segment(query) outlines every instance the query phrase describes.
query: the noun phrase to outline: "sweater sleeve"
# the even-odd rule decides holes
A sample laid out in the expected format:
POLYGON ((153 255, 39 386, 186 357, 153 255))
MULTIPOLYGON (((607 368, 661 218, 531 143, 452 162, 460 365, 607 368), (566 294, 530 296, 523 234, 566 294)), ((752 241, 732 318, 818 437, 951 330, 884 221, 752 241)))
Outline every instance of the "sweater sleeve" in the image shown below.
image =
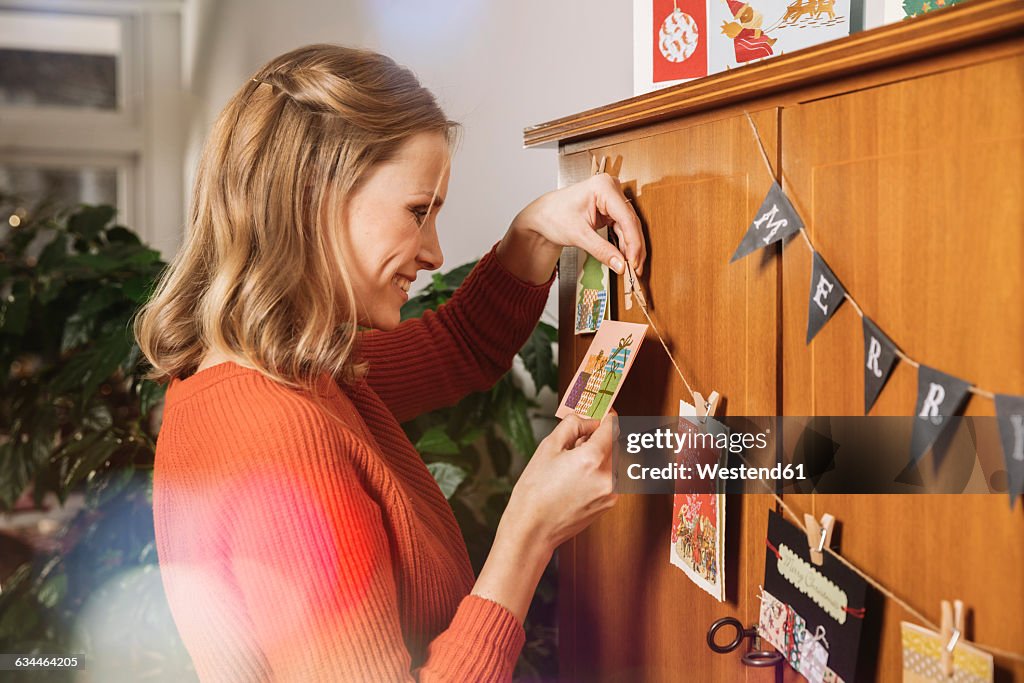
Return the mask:
POLYGON ((361 357, 370 364, 366 381, 401 422, 428 411, 451 405, 470 393, 488 389, 511 367, 514 357, 532 333, 543 310, 554 275, 544 284, 534 285, 521 280, 504 268, 496 257, 496 245, 480 261, 449 301, 435 311, 427 311, 421 318, 404 321, 395 330, 366 332, 360 336, 361 357))
POLYGON ((509 681, 525 638, 522 626, 505 607, 470 594, 462 600, 450 625, 429 644, 427 658, 421 668, 413 670, 400 625, 397 590, 388 540, 379 505, 362 486, 351 459, 365 457, 369 447, 348 431, 325 423, 313 430, 305 429, 287 435, 256 471, 248 472, 234 499, 234 521, 229 548, 232 570, 272 680, 309 683, 320 681, 509 681))

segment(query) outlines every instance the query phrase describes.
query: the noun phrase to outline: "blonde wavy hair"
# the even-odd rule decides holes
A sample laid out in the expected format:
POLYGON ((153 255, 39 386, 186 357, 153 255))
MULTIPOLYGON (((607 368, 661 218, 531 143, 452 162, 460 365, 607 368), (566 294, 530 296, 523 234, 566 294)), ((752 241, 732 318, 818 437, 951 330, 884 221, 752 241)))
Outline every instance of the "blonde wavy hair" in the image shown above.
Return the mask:
POLYGON ((277 57, 264 66, 235 94, 217 120, 207 140, 197 172, 185 242, 159 280, 152 299, 139 310, 133 326, 140 349, 153 367, 146 377, 162 382, 194 373, 206 352, 214 350, 287 386, 313 388, 324 372, 340 381, 350 381, 362 370, 352 361, 358 328, 356 303, 339 243, 336 219, 343 204, 374 165, 390 160, 405 141, 421 132, 440 132, 453 144, 458 128, 411 72, 377 52, 330 45, 310 45, 277 57))

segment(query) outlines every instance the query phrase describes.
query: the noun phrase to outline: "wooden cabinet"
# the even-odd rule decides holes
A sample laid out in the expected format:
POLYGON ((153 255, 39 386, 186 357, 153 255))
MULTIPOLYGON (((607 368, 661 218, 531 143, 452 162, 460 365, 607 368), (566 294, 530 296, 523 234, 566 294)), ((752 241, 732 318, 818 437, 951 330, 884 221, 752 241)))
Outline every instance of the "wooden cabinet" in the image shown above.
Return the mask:
MULTIPOLYGON (((565 185, 589 176, 592 157, 605 156, 633 199, 648 232, 649 258, 644 279, 655 319, 689 378, 724 395, 727 415, 859 415, 863 411, 860 318, 845 304, 809 347, 805 342, 810 256, 803 244, 776 245, 730 265, 729 259, 772 181, 745 115, 748 111, 816 247, 861 306, 912 357, 1000 393, 1024 393, 1024 4, 1009 0, 977 0, 927 17, 530 128, 526 143, 559 141, 561 179, 565 185)), ((667 562, 671 501, 667 496, 631 496, 560 551, 560 649, 564 681, 770 681, 776 672, 741 666, 738 653, 714 655, 703 641, 711 621, 728 614, 756 624, 770 496, 729 496, 726 518, 726 603, 716 603, 667 562)), ((896 496, 812 495, 786 497, 798 512, 832 513, 842 522, 841 553, 936 622, 940 598, 963 598, 973 611, 968 634, 979 643, 1024 653, 1024 504, 1010 512, 1005 496, 896 496)), ((640 356, 615 406, 622 415, 673 415, 685 390, 654 341, 640 356)), ((899 621, 913 619, 894 603, 884 601, 880 632, 866 635, 861 670, 865 680, 900 681, 899 621)), ((565 387, 591 339, 572 335, 575 254, 565 255, 560 268, 560 372, 565 387)), ((916 397, 916 369, 901 363, 871 414, 908 415, 916 397)), ((997 656, 997 680, 1024 680, 1024 665, 997 656)), ((992 400, 973 396, 967 414, 994 415, 992 400)), ((626 311, 616 287, 615 318, 644 323, 638 310, 626 311)), ((781 680, 799 680, 787 669, 781 680)))

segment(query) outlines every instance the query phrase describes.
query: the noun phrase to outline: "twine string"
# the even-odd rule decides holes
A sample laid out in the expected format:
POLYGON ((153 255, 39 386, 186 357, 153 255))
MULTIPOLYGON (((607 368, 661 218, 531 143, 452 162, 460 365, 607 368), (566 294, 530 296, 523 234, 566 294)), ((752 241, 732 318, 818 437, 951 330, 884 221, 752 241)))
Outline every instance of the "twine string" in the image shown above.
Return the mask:
POLYGON ((651 327, 654 331, 665 352, 690 395, 693 396, 694 392, 691 386, 671 352, 663 336, 657 327, 648 311, 646 299, 642 293, 639 283, 635 277, 632 267, 627 263, 625 268, 624 277, 628 277, 634 293, 634 297, 641 311, 651 327))
MULTIPOLYGON (((758 130, 749 113, 745 111, 744 113, 750 125, 766 168, 771 176, 781 187, 782 181, 782 173, 776 174, 767 154, 761 137, 758 130)), ((922 364, 909 356, 893 342, 894 353, 903 361, 915 368, 919 368, 922 364)), ((994 400, 995 393, 972 384, 968 388, 968 392, 994 400)), ((817 253, 805 228, 801 226, 799 233, 811 254, 817 253)), ((866 317, 862 308, 847 291, 844 296, 845 300, 849 301, 857 313, 862 319, 866 317)))
POLYGON ((654 331, 671 362, 690 395, 694 394, 693 390, 679 366, 675 360, 664 339, 648 312, 645 304, 641 303, 639 305, 641 311, 654 331))
MULTIPOLYGON (((628 278, 635 298, 644 316, 655 333, 665 352, 690 395, 693 396, 694 392, 685 375, 676 361, 664 338, 658 329, 647 309, 647 304, 634 271, 627 261, 623 273, 624 280, 628 278)), ((599 161, 596 156, 591 156, 593 174, 604 173, 606 167, 607 157, 602 155, 599 161)))

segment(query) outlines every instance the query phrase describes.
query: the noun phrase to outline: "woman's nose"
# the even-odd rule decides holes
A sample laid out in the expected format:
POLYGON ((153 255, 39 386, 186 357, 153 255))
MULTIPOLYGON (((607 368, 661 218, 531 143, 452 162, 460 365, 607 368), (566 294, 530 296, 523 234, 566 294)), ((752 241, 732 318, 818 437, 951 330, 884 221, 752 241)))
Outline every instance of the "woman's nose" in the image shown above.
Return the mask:
POLYGON ((422 227, 420 232, 421 238, 420 252, 416 256, 422 270, 437 270, 442 266, 444 259, 438 238, 435 221, 432 220, 422 227))

